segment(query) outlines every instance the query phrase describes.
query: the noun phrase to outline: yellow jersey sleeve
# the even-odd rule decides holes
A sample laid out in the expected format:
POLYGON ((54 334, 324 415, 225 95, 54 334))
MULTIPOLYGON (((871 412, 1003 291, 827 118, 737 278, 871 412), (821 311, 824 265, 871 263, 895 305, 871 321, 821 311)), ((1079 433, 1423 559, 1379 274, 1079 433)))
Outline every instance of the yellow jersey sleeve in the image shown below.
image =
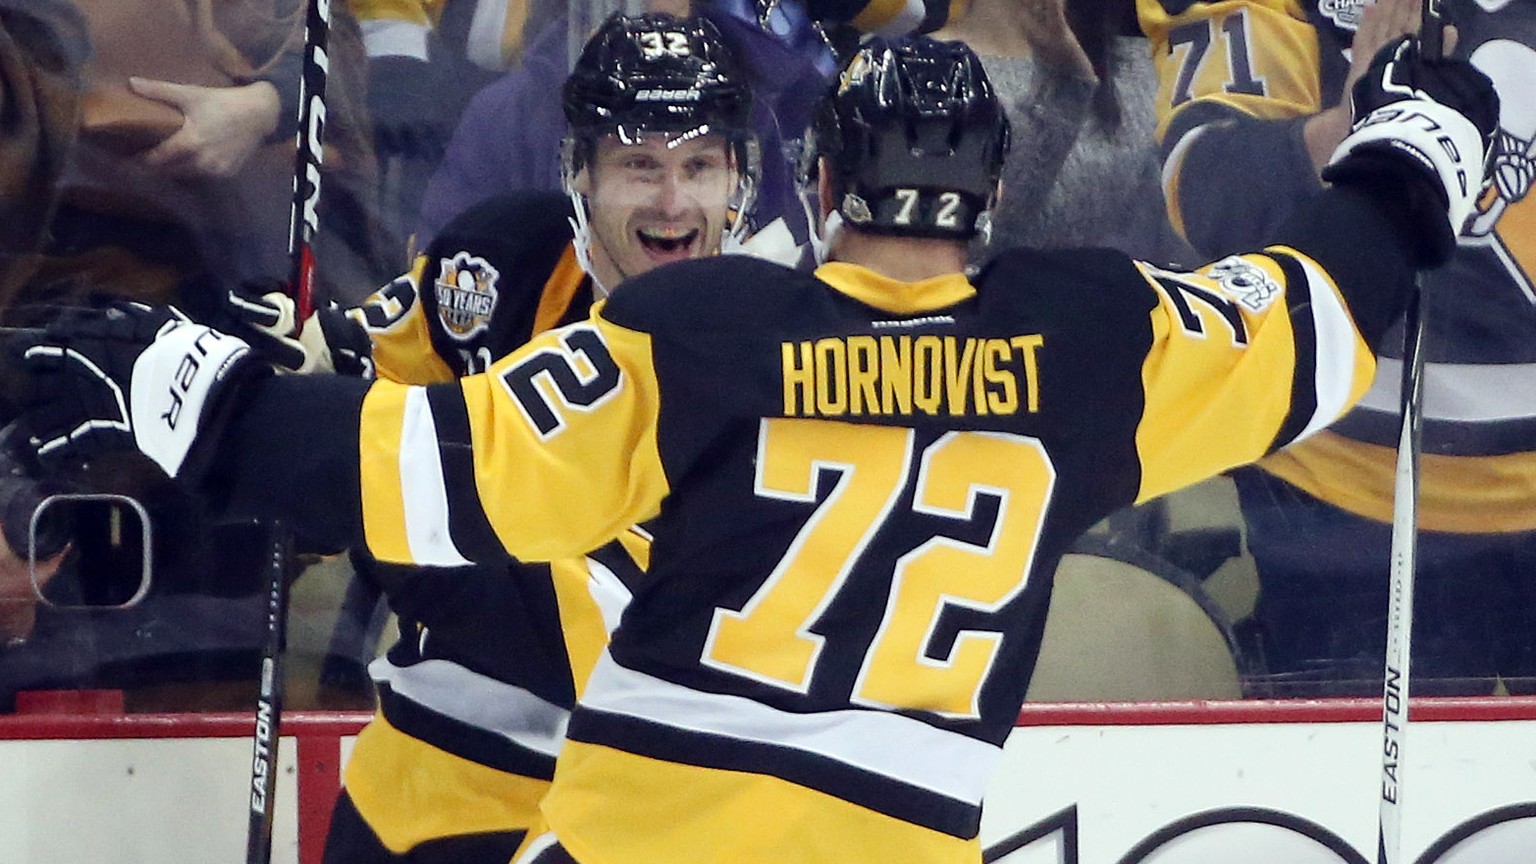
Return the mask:
POLYGON ((508 554, 525 561, 544 561, 583 554, 655 515, 669 488, 656 439, 660 398, 648 335, 614 325, 596 314, 587 321, 548 331, 480 374, 429 387, 411 387, 381 380, 370 390, 363 403, 359 444, 364 528, 369 548, 382 560, 448 566, 508 554))
POLYGON ((1234 255, 1191 272, 1167 270, 1140 263, 1143 274, 1159 295, 1152 313, 1153 346, 1143 366, 1144 411, 1136 442, 1143 470, 1139 502, 1170 492, 1316 433, 1343 415, 1368 389, 1376 366, 1372 352, 1359 333, 1335 282, 1317 263, 1294 249, 1275 247, 1262 254, 1234 255))
POLYGON ((370 335, 374 362, 378 377, 399 383, 422 385, 454 380, 455 374, 436 352, 431 339, 431 326, 420 298, 420 284, 430 261, 427 255, 419 255, 413 265, 412 270, 369 296, 360 307, 349 311, 349 315, 362 322, 370 335))

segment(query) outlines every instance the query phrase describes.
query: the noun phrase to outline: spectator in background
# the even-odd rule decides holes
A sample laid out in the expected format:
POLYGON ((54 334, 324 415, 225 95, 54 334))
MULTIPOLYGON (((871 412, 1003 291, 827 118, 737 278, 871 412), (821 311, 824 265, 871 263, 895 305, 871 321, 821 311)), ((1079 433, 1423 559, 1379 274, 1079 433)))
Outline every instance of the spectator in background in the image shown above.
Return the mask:
MULTIPOLYGON (((1416 693, 1488 693, 1501 677, 1509 690, 1529 691, 1536 673, 1536 304, 1536 202, 1528 198, 1536 80, 1536 4, 1506 0, 1445 0, 1444 13, 1458 30, 1453 56, 1469 59, 1494 80, 1502 98, 1501 128, 1495 152, 1496 182, 1464 229, 1452 264, 1425 277, 1425 407, 1413 648, 1416 693)), ((1138 0, 1141 24, 1153 41, 1162 82, 1158 106, 1167 206, 1172 219, 1201 254, 1216 256, 1245 246, 1270 231, 1320 186, 1318 171, 1348 129, 1348 91, 1379 46, 1418 27, 1419 0, 1379 0, 1371 5, 1263 0, 1171 6, 1138 0)), ((1401 335, 1387 337, 1374 386, 1358 408, 1329 430, 1234 474, 1260 583, 1248 660, 1268 669, 1248 682, 1252 695, 1367 695, 1379 691, 1384 648, 1401 347, 1401 335)))
MULTIPOLYGON (((23 644, 32 631, 35 622, 36 600, 30 567, 27 559, 13 550, 0 535, 0 651, 23 644)), ((38 574, 38 584, 44 587, 58 568, 62 556, 46 563, 38 574)))
MULTIPOLYGON (((166 300, 200 277, 229 284, 288 274, 287 244, 305 5, 299 0, 76 0, 92 49, 83 66, 78 137, 57 177, 58 210, 51 222, 43 265, 33 281, 45 292, 47 285, 112 285, 115 292, 166 300)), ((362 123, 355 29, 338 3, 329 48, 331 60, 327 94, 326 225, 335 226, 319 239, 324 285, 378 284, 394 271, 382 234, 367 229, 377 177, 369 142, 356 134, 362 123)), ((53 290, 46 302, 64 302, 53 290)))
MULTIPOLYGON (((43 551, 41 560, 37 560, 35 576, 28 554, 28 525, 37 500, 35 482, 22 478, 19 467, 5 449, 0 449, 0 653, 23 644, 33 631, 36 615, 37 591, 43 589, 59 570, 67 551, 43 551)), ((0 693, 0 703, 6 697, 0 693)))
POLYGON ((354 0, 353 7, 360 24, 367 57, 368 107, 382 175, 385 216, 402 237, 412 226, 427 182, 439 162, 464 106, 476 91, 523 62, 525 34, 539 34, 564 13, 566 0, 354 0))
MULTIPOLYGON (((5 106, 6 120, 0 127, 0 310, 8 310, 24 292, 37 265, 58 200, 53 187, 77 138, 82 85, 81 70, 90 49, 84 21, 68 0, 0 0, 0 105, 5 106)), ((0 407, 9 407, 5 394, 17 393, 15 380, 7 376, 0 380, 0 407)))
POLYGON ((1161 206, 1153 119, 1157 74, 1129 7, 1086 0, 972 0, 956 11, 936 37, 961 40, 977 52, 1008 111, 1018 141, 1029 142, 1012 150, 1003 172, 1003 196, 992 220, 993 247, 1093 245, 1112 247, 1144 259, 1166 263, 1194 261, 1193 254, 1171 228, 1161 206))

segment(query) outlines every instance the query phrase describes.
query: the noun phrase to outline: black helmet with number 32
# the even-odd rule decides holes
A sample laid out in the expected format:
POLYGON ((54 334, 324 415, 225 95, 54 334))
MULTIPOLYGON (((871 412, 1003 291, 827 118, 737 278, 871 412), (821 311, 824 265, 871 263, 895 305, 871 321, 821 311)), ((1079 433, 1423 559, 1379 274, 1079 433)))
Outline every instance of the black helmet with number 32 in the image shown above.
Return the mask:
POLYGON ((588 41, 564 86, 563 103, 571 140, 578 143, 569 172, 579 170, 591 156, 582 150, 599 137, 612 135, 629 144, 656 133, 678 141, 709 134, 728 137, 742 167, 755 160, 748 152, 754 137, 752 123, 752 93, 745 76, 712 23, 702 17, 676 18, 663 14, 631 16, 611 15, 588 41))
POLYGON ((834 206, 846 223, 862 231, 965 240, 979 231, 993 202, 1010 139, 1009 122, 975 54, 960 42, 941 42, 923 35, 890 40, 875 37, 859 48, 818 107, 807 148, 807 180, 814 176, 814 159, 824 159, 834 206))

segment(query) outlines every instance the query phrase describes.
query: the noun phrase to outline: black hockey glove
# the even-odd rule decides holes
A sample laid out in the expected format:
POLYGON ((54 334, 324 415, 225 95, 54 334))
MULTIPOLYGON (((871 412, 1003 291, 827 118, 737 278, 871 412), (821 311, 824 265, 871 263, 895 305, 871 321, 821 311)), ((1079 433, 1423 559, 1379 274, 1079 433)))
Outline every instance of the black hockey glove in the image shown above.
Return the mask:
POLYGON ((1362 184, 1406 203, 1405 221, 1414 231, 1415 264, 1422 268, 1442 265, 1455 250, 1455 239, 1488 183, 1494 135, 1498 129, 1499 99, 1487 77, 1465 60, 1421 57, 1417 38, 1407 37, 1380 50, 1351 93, 1352 130, 1338 146, 1321 175, 1328 182, 1362 184))
POLYGON ((300 327, 296 326, 296 303, 283 292, 281 282, 246 283, 226 293, 224 314, 218 319, 219 324, 251 344, 254 350, 278 372, 332 372, 353 377, 373 378, 372 344, 366 328, 348 311, 336 306, 319 309, 300 327))
POLYGON ((156 462, 169 476, 197 479, 213 452, 233 393, 243 382, 269 372, 265 364, 254 362, 247 342, 192 322, 172 307, 150 307, 134 303, 120 303, 104 309, 72 310, 42 330, 8 338, 5 348, 17 358, 31 380, 18 423, 41 466, 55 468, 73 467, 105 453, 138 450, 156 462))

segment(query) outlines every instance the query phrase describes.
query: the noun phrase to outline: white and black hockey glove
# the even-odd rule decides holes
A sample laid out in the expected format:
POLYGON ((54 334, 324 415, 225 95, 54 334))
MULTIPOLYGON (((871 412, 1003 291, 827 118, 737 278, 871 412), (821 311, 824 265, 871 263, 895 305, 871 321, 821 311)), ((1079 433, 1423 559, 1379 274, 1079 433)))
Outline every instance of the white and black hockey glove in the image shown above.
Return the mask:
POLYGON ((1416 37, 1408 37, 1383 47, 1351 92, 1352 130, 1337 147, 1321 176, 1332 183, 1358 183, 1389 191, 1407 204, 1408 223, 1414 227, 1415 262, 1420 268, 1442 265, 1454 251, 1456 238, 1489 180, 1494 134, 1498 131, 1499 99, 1490 80, 1466 60, 1422 57, 1416 37))
POLYGON ((296 303, 277 286, 253 283, 229 290, 226 295, 223 318, 229 321, 228 329, 250 343, 257 353, 279 372, 307 373, 328 372, 354 377, 373 378, 372 344, 365 326, 350 312, 335 305, 319 309, 299 327, 296 322, 296 303))
POLYGON ((40 331, 10 337, 5 345, 31 379, 18 423, 43 467, 75 467, 105 453, 138 450, 157 463, 171 477, 197 476, 212 456, 230 393, 245 381, 271 372, 254 358, 247 342, 191 321, 174 308, 122 303, 104 309, 72 310, 40 331))

